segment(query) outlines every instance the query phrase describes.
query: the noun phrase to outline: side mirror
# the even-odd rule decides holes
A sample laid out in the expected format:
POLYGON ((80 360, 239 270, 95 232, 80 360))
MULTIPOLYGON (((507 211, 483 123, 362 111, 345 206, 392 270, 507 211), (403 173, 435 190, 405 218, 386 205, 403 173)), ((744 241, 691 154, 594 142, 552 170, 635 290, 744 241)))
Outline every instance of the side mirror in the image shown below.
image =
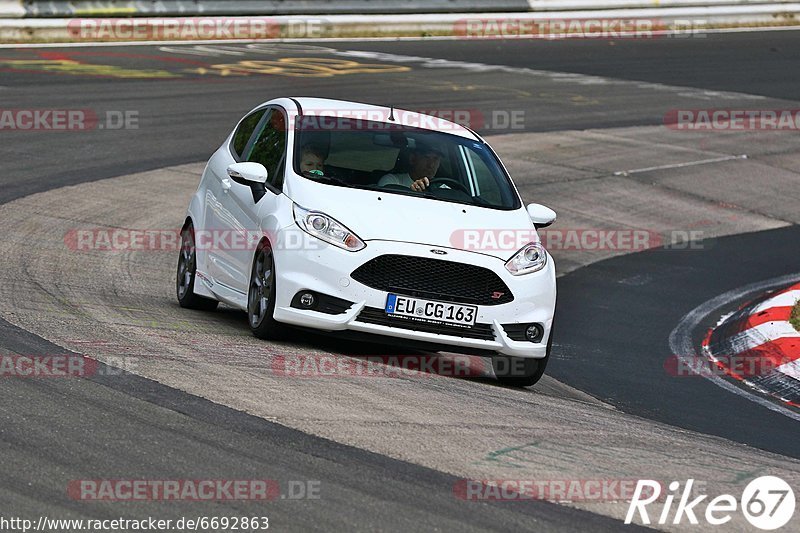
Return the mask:
POLYGON ((242 162, 230 165, 227 169, 228 176, 238 183, 245 185, 261 184, 265 184, 268 178, 268 171, 262 164, 253 162, 242 162))
POLYGON ((546 227, 551 225, 557 218, 555 211, 543 205, 534 203, 527 206, 527 211, 530 218, 534 225, 537 229, 546 227))

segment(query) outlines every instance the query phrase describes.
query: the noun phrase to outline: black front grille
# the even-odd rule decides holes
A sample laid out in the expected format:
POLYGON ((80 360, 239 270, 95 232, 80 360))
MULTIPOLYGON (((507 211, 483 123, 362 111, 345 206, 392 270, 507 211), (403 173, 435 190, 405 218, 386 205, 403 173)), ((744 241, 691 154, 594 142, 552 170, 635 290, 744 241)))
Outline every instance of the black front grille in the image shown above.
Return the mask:
POLYGON ((360 322, 430 333, 485 340, 496 340, 491 324, 476 324, 470 327, 464 327, 447 324, 436 324, 415 319, 410 319, 390 316, 382 309, 365 307, 355 320, 360 322))
POLYGON ((328 314, 336 315, 345 313, 353 305, 352 302, 327 295, 320 295, 320 301, 316 308, 317 311, 328 314))
POLYGON ((498 305, 513 301, 513 294, 503 281, 492 271, 482 267, 430 258, 396 255, 383 255, 369 261, 358 268, 351 274, 352 278, 374 289, 417 297, 479 305, 498 305))

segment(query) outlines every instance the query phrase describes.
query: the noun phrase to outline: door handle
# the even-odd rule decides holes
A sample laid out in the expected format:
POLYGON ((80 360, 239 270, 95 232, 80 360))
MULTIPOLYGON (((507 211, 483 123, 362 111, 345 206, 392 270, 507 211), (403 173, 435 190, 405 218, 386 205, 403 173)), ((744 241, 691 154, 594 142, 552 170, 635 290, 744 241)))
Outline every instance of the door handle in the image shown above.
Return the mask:
POLYGON ((226 192, 231 189, 232 185, 230 179, 225 178, 221 180, 222 188, 223 192, 226 192))

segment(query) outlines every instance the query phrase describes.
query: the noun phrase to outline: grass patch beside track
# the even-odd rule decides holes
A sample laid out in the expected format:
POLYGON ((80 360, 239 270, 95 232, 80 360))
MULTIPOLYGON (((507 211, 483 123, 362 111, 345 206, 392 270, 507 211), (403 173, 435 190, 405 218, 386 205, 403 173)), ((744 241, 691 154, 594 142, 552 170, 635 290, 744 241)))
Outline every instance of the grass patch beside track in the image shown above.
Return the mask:
POLYGON ((796 330, 800 331, 800 299, 795 304, 792 310, 790 317, 790 322, 796 330))

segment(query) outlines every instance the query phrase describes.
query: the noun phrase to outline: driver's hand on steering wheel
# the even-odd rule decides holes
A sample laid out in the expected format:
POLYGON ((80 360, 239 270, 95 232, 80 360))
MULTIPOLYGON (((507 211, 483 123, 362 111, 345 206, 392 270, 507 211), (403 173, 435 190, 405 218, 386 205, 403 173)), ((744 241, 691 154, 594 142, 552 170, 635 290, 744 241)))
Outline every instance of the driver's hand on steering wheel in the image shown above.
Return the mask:
POLYGON ((412 183, 411 189, 415 191, 423 191, 430 186, 430 181, 428 177, 424 177, 417 180, 412 183))

